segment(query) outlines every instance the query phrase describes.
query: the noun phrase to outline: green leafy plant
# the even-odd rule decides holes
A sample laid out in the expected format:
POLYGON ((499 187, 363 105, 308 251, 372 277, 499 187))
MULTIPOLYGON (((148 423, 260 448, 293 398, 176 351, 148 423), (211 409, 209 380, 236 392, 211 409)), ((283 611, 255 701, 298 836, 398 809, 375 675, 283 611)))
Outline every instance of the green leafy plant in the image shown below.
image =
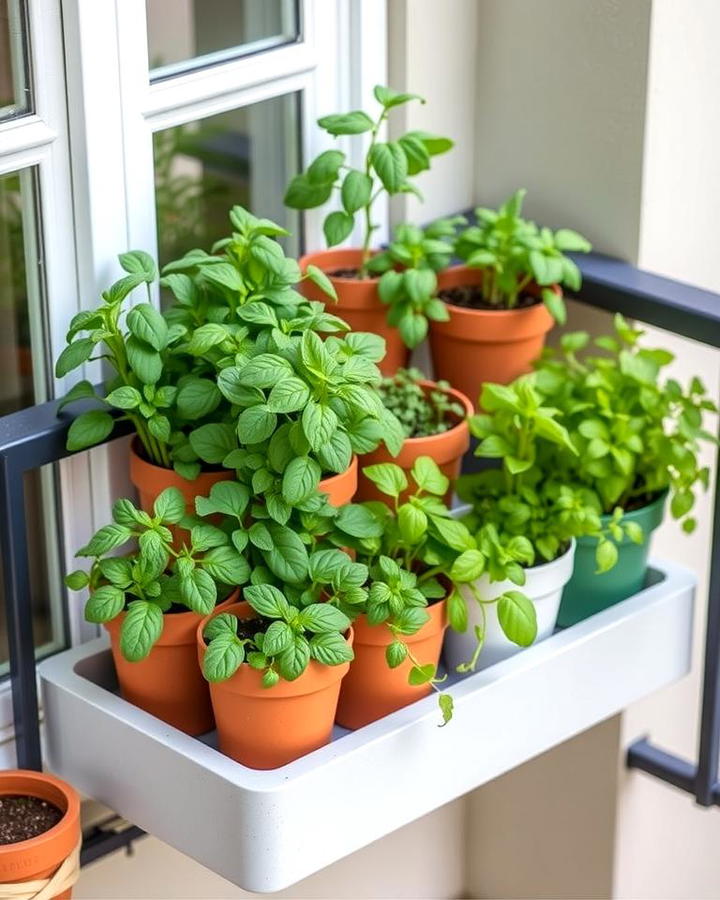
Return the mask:
MULTIPOLYGON (((612 566, 607 549, 613 531, 626 532, 633 539, 638 539, 635 523, 621 523, 619 516, 608 529, 602 527, 600 505, 596 496, 576 479, 566 479, 558 472, 557 459, 560 454, 576 459, 578 452, 556 408, 545 404, 535 384, 536 375, 524 376, 509 385, 485 384, 479 403, 484 412, 469 418, 471 433, 480 440, 474 455, 499 464, 459 479, 457 487, 459 497, 472 505, 472 511, 462 519, 474 536, 478 552, 473 582, 467 583, 465 592, 480 606, 482 624, 476 631, 478 642, 473 658, 462 670, 473 669, 483 646, 488 601, 474 581, 484 574, 493 582, 509 581, 522 588, 526 581, 526 568, 554 560, 567 551, 573 538, 589 535, 598 539, 598 562, 601 572, 612 566)), ((535 640, 537 629, 535 610, 531 600, 523 591, 510 589, 496 600, 498 621, 507 639, 526 647, 535 640)), ((459 596, 449 609, 450 624, 457 631, 467 630, 468 614, 464 598, 459 596)))
POLYGON ((325 602, 311 604, 302 608, 292 605, 278 588, 268 584, 257 584, 245 588, 244 597, 258 616, 242 622, 234 613, 220 613, 209 622, 203 633, 208 643, 203 662, 203 672, 208 681, 217 682, 230 678, 244 662, 263 673, 262 682, 265 687, 273 687, 281 678, 292 682, 304 673, 311 660, 316 660, 323 665, 334 666, 353 660, 353 652, 343 634, 350 628, 350 620, 339 609, 325 602))
POLYGON ((428 390, 423 389, 422 382, 426 381, 424 374, 419 369, 398 369, 394 376, 384 378, 379 388, 383 404, 395 416, 402 426, 406 438, 424 437, 442 433, 454 427, 465 418, 466 412, 462 405, 454 400, 448 392, 450 385, 443 381, 438 381, 428 390))
POLYGON ((425 101, 417 95, 397 92, 387 87, 375 86, 374 96, 381 109, 375 118, 360 110, 324 116, 317 123, 323 130, 336 137, 369 134, 363 167, 359 169, 346 166, 346 153, 337 149, 326 150, 317 157, 305 171, 292 179, 285 195, 285 205, 295 209, 317 208, 328 202, 334 191, 339 191, 342 209, 329 212, 324 222, 324 233, 329 247, 339 244, 349 236, 355 226, 356 216, 361 215, 364 221, 363 251, 359 277, 367 277, 373 232, 379 227, 373 223, 372 206, 383 191, 391 195, 410 192, 419 193, 410 178, 430 168, 432 157, 450 150, 454 144, 451 140, 421 131, 409 131, 396 140, 386 142, 378 140, 381 127, 392 110, 413 100, 425 101))
MULTIPOLYGON (((619 314, 615 316, 615 335, 596 338, 592 343, 602 353, 588 352, 592 342, 586 332, 564 334, 559 351, 550 351, 538 365, 536 383, 544 401, 559 410, 577 454, 561 449, 551 461, 558 478, 566 482, 577 482, 594 495, 599 513, 614 515, 609 527, 613 540, 620 540, 621 514, 645 505, 669 491, 671 516, 681 521, 684 532, 691 533, 697 525, 692 514, 698 488, 707 490, 710 475, 708 467, 701 465, 699 455, 702 442, 718 442, 715 436, 703 427, 703 414, 718 412, 700 379, 694 377, 686 390, 673 378, 663 379, 662 370, 674 360, 669 350, 644 348, 640 342, 643 332, 631 326, 619 314)), ((604 551, 606 564, 615 560, 615 546, 604 551)), ((636 539, 642 540, 642 531, 633 528, 636 539)))
POLYGON ((249 564, 224 531, 206 523, 193 524, 188 544, 175 551, 170 526, 186 522, 184 497, 177 488, 167 488, 156 499, 152 516, 134 506, 130 500, 120 499, 114 505, 111 523, 100 528, 86 545, 77 552, 77 556, 92 558, 90 570, 77 570, 66 576, 65 583, 73 590, 90 590, 84 611, 86 620, 93 623, 109 622, 124 613, 120 634, 120 650, 128 661, 138 661, 147 657, 162 633, 165 614, 174 606, 184 607, 203 616, 209 614, 216 606, 219 585, 235 586, 244 584, 250 576, 249 564), (122 557, 114 555, 117 550, 132 541, 136 548, 122 557))
POLYGON ((502 309, 516 308, 523 294, 534 285, 539 286, 541 298, 556 321, 563 325, 566 320, 566 312, 562 294, 556 288, 562 284, 574 292, 581 288, 581 273, 574 261, 564 254, 570 251, 589 252, 591 244, 577 232, 565 228, 553 231, 522 218, 521 213, 525 190, 521 188, 496 210, 481 208, 475 209, 476 223, 459 232, 455 245, 455 255, 472 267, 483 268, 484 276, 479 288, 485 304, 502 309))
MULTIPOLYGON (((366 452, 384 439, 394 453, 402 441, 402 431, 394 418, 382 405, 375 389, 381 377, 376 364, 384 355, 384 340, 372 334, 349 333, 345 322, 325 310, 324 304, 308 301, 293 289, 300 272, 294 260, 288 260, 267 232, 278 228, 236 207, 232 212, 233 236, 221 242, 221 256, 193 252, 164 268, 163 282, 179 299, 171 319, 188 330, 184 350, 205 368, 202 385, 196 383, 198 413, 207 397, 220 398, 230 407, 225 421, 202 423, 188 432, 187 454, 207 464, 234 468, 255 493, 273 494, 277 521, 285 522, 291 505, 311 496, 323 474, 345 471, 354 452, 366 452)), ((330 285, 324 273, 311 267, 307 273, 320 285, 330 285)))

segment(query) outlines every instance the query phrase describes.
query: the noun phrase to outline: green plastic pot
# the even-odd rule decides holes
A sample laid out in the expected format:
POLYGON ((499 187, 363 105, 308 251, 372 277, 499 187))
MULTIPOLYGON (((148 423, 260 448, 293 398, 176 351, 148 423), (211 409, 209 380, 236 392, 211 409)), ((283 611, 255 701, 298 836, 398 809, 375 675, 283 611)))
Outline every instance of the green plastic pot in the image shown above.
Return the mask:
MULTIPOLYGON (((643 529, 644 539, 641 544, 634 543, 626 537, 617 545, 618 561, 610 571, 596 575, 595 553, 597 540, 587 537, 578 538, 573 573, 564 590, 558 618, 558 626, 569 627, 633 595, 643 588, 645 581, 648 555, 653 531, 662 523, 667 494, 663 493, 654 501, 646 506, 625 514, 625 520, 637 522, 643 529)), ((603 525, 607 525, 611 516, 602 516, 603 525)))

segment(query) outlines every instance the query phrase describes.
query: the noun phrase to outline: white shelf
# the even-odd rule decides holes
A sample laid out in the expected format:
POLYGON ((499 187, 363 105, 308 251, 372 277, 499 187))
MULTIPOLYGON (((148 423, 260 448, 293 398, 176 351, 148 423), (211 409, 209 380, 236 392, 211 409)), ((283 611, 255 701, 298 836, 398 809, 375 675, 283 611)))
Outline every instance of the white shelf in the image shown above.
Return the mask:
POLYGON ((491 668, 455 681, 449 689, 455 700, 455 718, 441 729, 436 700, 432 696, 353 733, 339 729, 332 743, 278 770, 259 772, 237 764, 206 743, 183 734, 122 700, 114 691, 116 678, 104 638, 52 657, 40 664, 50 769, 128 819, 246 890, 263 892, 281 890, 611 716, 643 696, 682 677, 689 670, 695 578, 687 569, 653 560, 649 587, 631 598, 491 668))

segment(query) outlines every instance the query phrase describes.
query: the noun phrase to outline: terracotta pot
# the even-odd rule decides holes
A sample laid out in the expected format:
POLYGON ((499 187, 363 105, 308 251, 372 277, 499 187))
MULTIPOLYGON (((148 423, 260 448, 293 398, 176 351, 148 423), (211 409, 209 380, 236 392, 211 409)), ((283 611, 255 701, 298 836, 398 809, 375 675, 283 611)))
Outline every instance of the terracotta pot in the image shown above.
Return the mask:
MULTIPOLYGON (((416 459, 421 456, 430 456, 450 480, 451 485, 444 499, 449 505, 453 490, 452 485, 459 475, 463 456, 468 450, 470 445, 469 427, 466 420, 453 416, 457 424, 446 432, 434 435, 405 439, 398 457, 392 457, 385 446, 381 445, 373 452, 361 455, 359 459, 360 473, 358 477, 358 488, 355 501, 365 501, 378 500, 388 503, 391 498, 381 493, 370 479, 365 476, 362 471, 366 466, 390 462, 396 464, 409 473, 416 459)), ((467 416, 473 415, 473 406, 469 399, 459 391, 451 388, 443 390, 456 402, 463 406, 467 416)), ((437 387, 433 381, 421 381, 421 386, 426 394, 437 387)), ((402 503, 413 492, 410 488, 402 494, 400 499, 402 503)))
MULTIPOLYGON (((413 686, 408 683, 408 674, 413 664, 408 660, 393 670, 388 666, 385 655, 386 647, 395 639, 385 624, 373 626, 368 624, 366 616, 362 614, 353 624, 355 635, 354 650, 355 658, 350 665, 350 671, 342 682, 336 720, 343 727, 357 729, 395 711, 428 695, 432 689, 430 685, 413 686)), ((428 607, 429 621, 415 634, 403 638, 420 664, 434 663, 437 667, 440 656, 444 632, 447 627, 446 602, 442 600, 428 607)))
MULTIPOLYGON (((195 736, 209 732, 214 725, 208 686, 197 666, 196 641, 195 634, 202 617, 193 611, 165 614, 162 635, 145 660, 131 662, 125 659, 120 650, 120 631, 125 612, 104 625, 110 635, 112 653, 121 693, 124 699, 185 733, 195 736)), ((216 607, 218 611, 232 605, 240 595, 237 588, 228 598, 216 607)))
MULTIPOLYGON (((37 837, 11 844, 0 845, 0 884, 20 883, 50 878, 73 852, 81 839, 80 822, 80 799, 78 794, 69 784, 51 775, 27 770, 8 770, 0 773, 0 795, 32 796, 50 802, 63 812, 63 817, 55 826, 37 837)), ((52 896, 63 899, 72 897, 72 887, 52 896)))
POLYGON ((344 472, 324 478, 319 483, 318 490, 328 495, 328 502, 335 507, 340 507, 351 501, 356 494, 358 482, 358 457, 354 455, 348 468, 344 472))
MULTIPOLYGON (((235 480, 235 472, 231 470, 224 470, 201 473, 196 479, 190 480, 185 479, 172 469, 158 466, 145 460, 141 455, 138 438, 133 438, 130 449, 130 480, 138 491, 140 506, 147 514, 152 514, 154 501, 161 492, 169 487, 178 488, 184 496, 188 513, 195 514, 195 498, 208 496, 213 485, 222 481, 235 480)), ((182 546, 189 536, 187 530, 174 526, 169 526, 174 538, 175 550, 182 546)))
MULTIPOLYGON (((482 384, 488 382, 507 384, 519 376, 531 371, 533 362, 541 355, 547 333, 553 327, 554 321, 543 303, 532 306, 510 310, 475 310, 447 304, 450 317, 448 322, 430 322, 430 346, 435 377, 447 381, 468 396, 476 407, 482 384)), ((458 265, 438 274, 438 290, 460 286, 481 284, 484 276, 483 270, 458 265)))
MULTIPOLYGON (((240 763, 254 769, 270 769, 282 766, 330 742, 341 681, 349 669, 349 662, 336 666, 325 666, 312 659, 305 672, 293 682, 281 680, 271 688, 262 687, 262 673, 244 663, 228 681, 210 684, 210 692, 217 725, 219 748, 223 753, 240 763)), ((203 635, 204 626, 219 610, 201 622, 197 629, 197 651, 201 666, 206 647, 203 635)), ((243 618, 255 617, 255 613, 246 601, 224 609, 243 618)), ((348 643, 353 644, 353 634, 350 628, 348 643)))
MULTIPOLYGON (((300 291, 309 299, 325 302, 329 310, 344 319, 350 326, 352 331, 375 333, 386 340, 386 356, 378 365, 384 375, 393 375, 398 369, 408 366, 409 352, 397 329, 387 323, 388 307, 383 304, 378 293, 378 278, 357 279, 329 276, 338 296, 337 304, 333 303, 324 292, 309 280, 302 281, 300 291)), ((346 268, 355 269, 361 265, 362 253, 361 249, 332 249, 306 255, 299 260, 302 273, 306 271, 308 265, 313 264, 328 274, 334 270, 346 268)))

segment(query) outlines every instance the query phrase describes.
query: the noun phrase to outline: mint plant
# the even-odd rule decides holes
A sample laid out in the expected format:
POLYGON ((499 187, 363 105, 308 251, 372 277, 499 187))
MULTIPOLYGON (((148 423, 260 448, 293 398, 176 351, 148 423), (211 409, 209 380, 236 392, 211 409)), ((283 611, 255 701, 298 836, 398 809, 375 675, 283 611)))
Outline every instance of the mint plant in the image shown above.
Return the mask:
POLYGON ((203 673, 209 682, 221 682, 233 676, 244 662, 262 673, 262 685, 271 688, 281 680, 294 681, 305 672, 312 659, 326 666, 340 665, 353 659, 353 652, 344 635, 350 626, 350 620, 337 608, 327 603, 316 603, 300 608, 292 605, 278 588, 266 583, 245 587, 244 597, 257 615, 257 619, 250 619, 243 622, 233 613, 220 613, 209 622, 203 631, 208 645, 203 662, 203 673), (243 634, 238 633, 243 625, 243 634))
MULTIPOLYGON (((663 378, 663 369, 673 361, 673 355, 663 348, 649 349, 641 346, 642 331, 631 326, 619 314, 615 315, 615 335, 596 338, 592 343, 600 353, 591 351, 590 335, 580 332, 563 335, 559 351, 549 351, 538 365, 537 388, 545 402, 559 409, 577 453, 568 453, 565 448, 555 455, 552 465, 558 479, 583 485, 595 498, 599 513, 614 515, 609 527, 615 540, 619 540, 620 519, 615 510, 627 512, 645 505, 668 491, 671 515, 682 522, 683 531, 691 534, 697 525, 692 513, 698 489, 707 490, 711 473, 698 459, 703 442, 717 443, 717 437, 703 427, 703 416, 718 410, 699 378, 693 378, 686 389, 674 378, 663 378)), ((608 560, 614 557, 614 547, 605 551, 608 560)))
POLYGON ((444 381, 438 381, 426 392, 421 383, 426 380, 424 375, 419 369, 411 368, 398 370, 394 376, 383 378, 379 388, 383 404, 400 422, 406 438, 424 437, 442 433, 454 427, 466 417, 466 411, 462 405, 454 400, 448 392, 450 385, 444 381))
POLYGON ((324 233, 328 246, 337 245, 347 238, 355 226, 356 218, 359 214, 365 223, 359 278, 367 278, 373 233, 379 226, 373 222, 372 205, 384 191, 391 195, 410 192, 419 193, 410 178, 430 168, 432 157, 450 150, 454 144, 451 140, 421 131, 408 132, 396 140, 385 142, 378 140, 381 127, 393 109, 414 100, 425 102, 419 95, 397 92, 387 87, 376 86, 373 93, 380 109, 374 118, 366 112, 359 110, 322 117, 318 121, 319 127, 335 137, 369 134, 364 164, 360 170, 346 165, 346 153, 337 149, 326 150, 317 157, 304 172, 294 177, 289 184, 284 201, 287 206, 296 209, 316 208, 328 202, 335 191, 339 192, 342 209, 329 212, 324 222, 324 233))
MULTIPOLYGON (((89 570, 77 570, 67 576, 64 583, 73 590, 88 589, 90 593, 84 610, 87 622, 106 623, 124 614, 120 632, 120 650, 128 661, 138 661, 147 657, 162 633, 165 615, 174 605, 184 607, 202 616, 208 615, 217 603, 219 585, 235 586, 244 584, 251 574, 248 563, 225 531, 204 522, 192 526, 189 543, 178 550, 173 549, 173 535, 169 527, 186 521, 185 500, 178 488, 167 488, 156 499, 152 515, 138 509, 127 499, 118 500, 113 506, 112 523, 102 527, 76 555, 93 559, 89 570), (137 548, 120 557, 112 554, 132 540, 137 548)), ((227 482, 226 491, 241 487, 227 482)))
POLYGON ((481 208, 475 209, 476 223, 460 232, 455 243, 455 254, 469 266, 483 268, 484 276, 478 291, 485 305, 501 309, 513 309, 517 307, 521 297, 535 283, 540 289, 540 296, 554 319, 562 325, 566 320, 566 311, 562 295, 555 290, 554 286, 563 285, 576 292, 581 288, 581 273, 574 261, 564 254, 568 252, 589 252, 591 244, 577 232, 565 228, 553 231, 521 217, 522 205, 526 191, 521 188, 496 210, 481 208))

